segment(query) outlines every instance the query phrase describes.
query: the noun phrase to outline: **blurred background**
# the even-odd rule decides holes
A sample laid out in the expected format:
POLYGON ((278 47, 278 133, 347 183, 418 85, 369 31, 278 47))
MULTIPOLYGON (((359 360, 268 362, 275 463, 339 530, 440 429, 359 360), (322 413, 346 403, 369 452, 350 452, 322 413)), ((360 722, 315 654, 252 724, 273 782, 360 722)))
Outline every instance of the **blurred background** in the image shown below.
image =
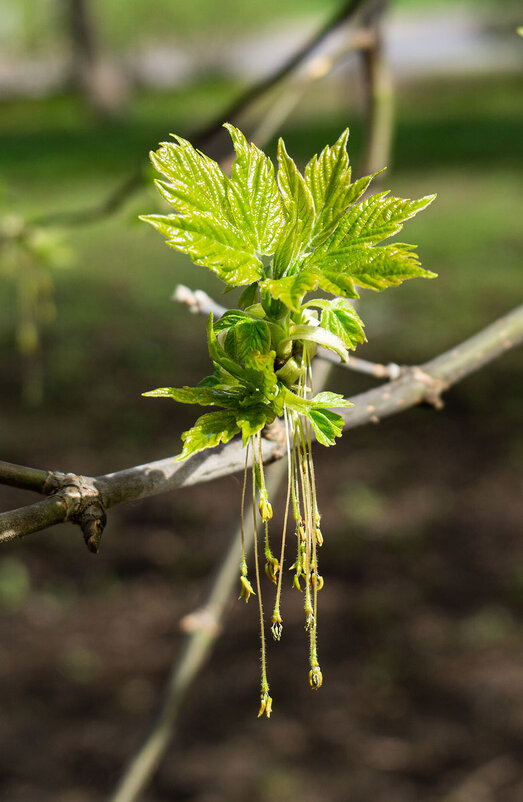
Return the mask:
MULTIPOLYGON (((222 635, 183 708, 173 743, 144 801, 245 802, 519 802, 523 797, 523 603, 521 354, 514 351, 449 391, 443 411, 423 407, 346 435, 336 450, 315 449, 324 534, 319 645, 325 687, 317 694, 310 689, 300 599, 287 582, 283 609, 286 629, 281 644, 268 644, 274 713, 270 721, 257 721, 259 646, 255 607, 231 600, 222 635)), ((136 215, 160 210, 146 154, 173 131, 189 138, 223 115, 247 87, 270 75, 343 8, 341 0, 266 0, 262 3, 150 0, 0 0, 0 453, 8 461, 35 467, 95 475, 175 454, 195 412, 167 401, 141 398, 141 392, 158 386, 192 384, 209 372, 203 320, 169 300, 176 283, 203 289, 225 304, 218 281, 171 249, 136 215)), ((280 133, 300 165, 350 126, 349 153, 357 175, 379 155, 389 166, 382 186, 408 198, 438 192, 431 208, 406 226, 406 241, 418 243, 423 264, 440 276, 362 298, 360 306, 369 342, 357 354, 381 362, 420 363, 453 346, 520 302, 522 292, 521 183, 523 135, 521 7, 517 2, 395 0, 378 28, 382 126, 393 138, 369 154, 365 132, 376 109, 369 86, 369 62, 358 48, 377 23, 362 10, 348 25, 339 25, 299 67, 231 119, 273 154, 280 133)), ((236 477, 115 508, 110 513, 99 557, 89 556, 77 530, 67 524, 3 547, 0 557, 0 796, 4 802, 90 802, 107 798, 126 761, 140 742, 170 668, 184 641, 179 621, 202 603, 238 518, 241 480, 236 477)), ((369 379, 338 370, 331 388, 350 396, 372 385, 369 379)), ((21 506, 33 499, 27 492, 0 487, 1 510, 21 506)), ((202 136, 206 152, 226 157, 226 137, 202 136)))

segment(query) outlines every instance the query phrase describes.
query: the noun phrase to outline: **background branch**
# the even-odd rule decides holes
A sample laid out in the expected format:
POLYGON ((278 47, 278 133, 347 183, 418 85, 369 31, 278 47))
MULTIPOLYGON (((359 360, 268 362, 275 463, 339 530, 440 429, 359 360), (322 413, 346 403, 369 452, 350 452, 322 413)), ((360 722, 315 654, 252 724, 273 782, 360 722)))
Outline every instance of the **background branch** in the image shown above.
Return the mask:
MULTIPOLYGON (((271 89, 290 75, 335 31, 354 17, 360 8, 369 4, 369 0, 347 0, 333 17, 329 20, 277 70, 251 86, 209 123, 194 133, 190 138, 195 147, 202 148, 208 140, 222 129, 223 122, 231 121, 271 89)), ((132 173, 99 203, 85 209, 60 211, 42 215, 30 221, 29 226, 56 225, 70 227, 81 226, 107 217, 119 211, 126 201, 144 185, 145 170, 141 167, 132 173)), ((359 41, 364 48, 367 44, 365 39, 359 41)), ((265 131, 259 131, 265 136, 265 131)))
POLYGON ((336 30, 353 18, 358 10, 365 5, 366 0, 346 0, 335 14, 279 68, 248 89, 229 105, 218 118, 195 133, 194 138, 199 144, 204 143, 219 132, 224 121, 232 121, 249 106, 295 70, 336 30))

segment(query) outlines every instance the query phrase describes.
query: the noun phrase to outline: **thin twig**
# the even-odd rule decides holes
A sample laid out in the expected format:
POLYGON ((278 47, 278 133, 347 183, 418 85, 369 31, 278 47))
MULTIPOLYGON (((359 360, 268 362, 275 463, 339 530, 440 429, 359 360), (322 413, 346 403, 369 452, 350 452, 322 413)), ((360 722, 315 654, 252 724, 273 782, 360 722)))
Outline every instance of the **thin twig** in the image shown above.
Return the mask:
POLYGON ((350 354, 347 362, 342 363, 337 355, 319 346, 317 354, 317 357, 321 359, 335 364, 340 367, 357 372, 363 373, 381 379, 395 379, 399 378, 405 368, 398 364, 393 362, 386 364, 377 363, 357 357, 350 354))

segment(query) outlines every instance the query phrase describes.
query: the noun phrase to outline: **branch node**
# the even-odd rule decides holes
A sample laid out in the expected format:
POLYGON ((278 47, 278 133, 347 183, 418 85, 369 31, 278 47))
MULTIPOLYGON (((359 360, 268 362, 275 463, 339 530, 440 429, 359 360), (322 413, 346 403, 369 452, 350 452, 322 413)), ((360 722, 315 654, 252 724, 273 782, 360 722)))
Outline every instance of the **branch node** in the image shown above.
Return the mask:
POLYGON ((87 548, 92 553, 98 553, 101 538, 106 522, 106 516, 99 492, 92 478, 78 475, 71 473, 49 472, 42 489, 43 494, 57 496, 66 509, 65 519, 79 525, 82 531, 87 548))
POLYGON ((435 378, 423 370, 418 366, 413 366, 406 369, 406 373, 412 377, 416 381, 421 382, 425 387, 423 400, 435 407, 435 409, 442 409, 444 405, 441 395, 447 388, 447 384, 440 379, 435 378))

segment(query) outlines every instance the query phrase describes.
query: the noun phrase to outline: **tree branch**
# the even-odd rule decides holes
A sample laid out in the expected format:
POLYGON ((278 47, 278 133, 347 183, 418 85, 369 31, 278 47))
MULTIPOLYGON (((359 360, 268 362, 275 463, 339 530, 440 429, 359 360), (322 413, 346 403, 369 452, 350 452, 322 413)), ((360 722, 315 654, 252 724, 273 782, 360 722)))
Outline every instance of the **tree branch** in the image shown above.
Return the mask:
POLYGON ((367 0, 346 0, 337 12, 279 68, 249 88, 228 106, 216 120, 197 131, 194 137, 199 144, 204 143, 220 131, 224 121, 232 121, 256 100, 288 76, 298 67, 336 30, 351 19, 367 0))
MULTIPOLYGON (((194 147, 201 148, 211 136, 220 131, 224 121, 230 121, 300 66, 328 36, 353 17, 362 5, 370 0, 346 0, 337 13, 318 30, 312 37, 277 70, 250 87, 228 107, 213 120, 191 136, 194 147)), ((60 211, 42 215, 30 221, 29 225, 57 225, 71 227, 81 226, 106 217, 117 212, 130 197, 144 185, 144 169, 138 168, 96 205, 85 209, 60 211)))
MULTIPOLYGON (((458 381, 523 341, 523 304, 451 350, 420 366, 405 368, 402 377, 351 398, 354 406, 341 412, 349 429, 364 425, 398 413, 424 401, 440 406, 440 395, 458 381)), ((176 462, 172 457, 94 478, 80 476, 97 490, 99 503, 104 510, 117 504, 204 482, 239 471, 243 468, 244 454, 240 441, 232 441, 228 445, 197 454, 181 462, 176 462)), ((0 514, 0 543, 19 538, 66 520, 75 520, 79 510, 73 505, 67 506, 61 489, 50 497, 33 505, 0 514)), ((0 483, 26 487, 30 469, 0 462, 0 483)), ((281 456, 281 444, 276 440, 263 439, 263 460, 270 463, 281 456)))

